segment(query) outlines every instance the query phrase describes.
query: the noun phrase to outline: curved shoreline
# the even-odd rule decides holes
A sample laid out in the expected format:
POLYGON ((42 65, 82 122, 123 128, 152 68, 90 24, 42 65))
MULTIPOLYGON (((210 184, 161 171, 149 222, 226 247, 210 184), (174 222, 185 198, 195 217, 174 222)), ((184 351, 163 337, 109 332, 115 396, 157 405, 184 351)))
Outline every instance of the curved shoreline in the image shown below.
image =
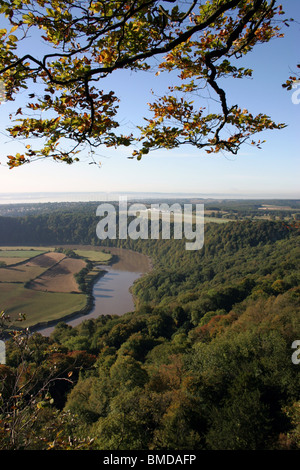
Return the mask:
POLYGON ((45 329, 53 327, 60 322, 64 322, 76 319, 78 317, 83 317, 89 314, 91 310, 94 306, 95 298, 94 300, 93 289, 94 285, 99 279, 105 275, 107 271, 101 269, 98 274, 94 276, 90 283, 88 287, 87 296, 87 301, 85 306, 80 310, 67 315, 63 316, 58 319, 51 320, 43 322, 40 322, 32 326, 28 327, 29 331, 33 333, 45 329))
MULTIPOLYGON (((32 333, 37 332, 41 332, 46 329, 55 327, 58 323, 63 322, 73 321, 81 317, 83 322, 85 318, 90 314, 95 306, 94 286, 98 280, 106 275, 109 271, 104 270, 102 264, 98 274, 94 275, 92 279, 89 282, 86 293, 87 297, 86 305, 80 310, 56 319, 47 321, 47 320, 28 327, 29 331, 32 333)), ((120 257, 115 253, 130 253, 144 257, 147 261, 147 269, 143 269, 141 274, 143 276, 148 273, 153 269, 153 264, 151 258, 147 255, 130 249, 113 247, 102 247, 104 248, 112 254, 112 258, 107 264, 108 268, 118 264, 118 262, 124 262, 124 259, 120 260, 120 257), (111 253, 112 249, 113 253, 111 253)), ((134 306, 136 302, 134 297, 129 290, 133 300, 134 306)), ((98 265, 97 262, 93 262, 94 267, 98 265)), ((88 247, 88 245, 80 245, 83 246, 88 247)), ((118 316, 118 314, 110 314, 114 315, 118 316)))

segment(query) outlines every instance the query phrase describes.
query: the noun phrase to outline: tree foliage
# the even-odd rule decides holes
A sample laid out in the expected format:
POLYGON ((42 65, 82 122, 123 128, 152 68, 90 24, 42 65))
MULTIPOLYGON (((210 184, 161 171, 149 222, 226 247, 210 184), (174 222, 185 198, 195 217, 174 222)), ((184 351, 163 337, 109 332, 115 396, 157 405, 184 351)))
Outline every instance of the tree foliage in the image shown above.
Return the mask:
POLYGON ((183 1, 135 0, 102 1, 46 0, 0 0, 0 13, 5 16, 9 27, 0 29, 0 76, 4 84, 6 101, 16 101, 16 111, 10 115, 12 123, 8 130, 11 137, 25 139, 38 138, 42 141, 36 149, 28 142, 24 154, 8 155, 8 163, 11 168, 38 158, 49 157, 71 163, 78 158, 79 152, 87 147, 93 153, 100 146, 136 145, 132 158, 139 158, 157 148, 173 149, 183 144, 190 144, 209 153, 223 151, 237 154, 242 144, 247 141, 259 147, 261 143, 255 135, 264 130, 283 128, 284 124, 276 123, 264 113, 256 115, 234 103, 229 103, 225 91, 222 87, 223 78, 241 79, 252 75, 252 70, 239 66, 238 60, 259 44, 284 35, 281 30, 284 23, 282 7, 273 0, 211 0, 205 3, 200 0, 183 1), (179 83, 169 88, 166 94, 149 103, 152 118, 147 118, 144 126, 137 127, 136 133, 125 135, 120 133, 117 113, 119 100, 114 91, 102 88, 102 81, 119 70, 127 70, 137 72, 174 72, 179 83), (214 112, 208 112, 203 105, 203 93, 213 98, 216 103, 214 112), (24 89, 29 91, 28 99, 24 106, 18 104, 18 94, 24 89), (41 54, 33 53, 29 37, 41 44, 41 54))

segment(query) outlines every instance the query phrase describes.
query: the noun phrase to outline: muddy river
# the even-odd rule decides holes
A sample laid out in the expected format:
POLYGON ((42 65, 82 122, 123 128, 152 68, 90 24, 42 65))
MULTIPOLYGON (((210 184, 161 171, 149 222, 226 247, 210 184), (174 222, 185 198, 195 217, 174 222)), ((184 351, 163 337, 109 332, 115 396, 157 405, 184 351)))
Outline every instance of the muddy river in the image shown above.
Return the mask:
MULTIPOLYGON (((130 288, 137 279, 144 274, 150 271, 151 267, 151 263, 148 257, 142 254, 130 250, 119 248, 112 248, 110 247, 106 250, 117 256, 117 261, 110 266, 100 266, 102 270, 106 270, 105 274, 96 281, 93 288, 94 306, 88 314, 75 317, 65 322, 71 326, 75 326, 84 320, 89 319, 96 318, 101 315, 114 314, 121 315, 134 310, 134 305, 133 298, 130 292, 130 288)), ((53 331, 54 327, 47 327, 36 330, 47 337, 53 331)))

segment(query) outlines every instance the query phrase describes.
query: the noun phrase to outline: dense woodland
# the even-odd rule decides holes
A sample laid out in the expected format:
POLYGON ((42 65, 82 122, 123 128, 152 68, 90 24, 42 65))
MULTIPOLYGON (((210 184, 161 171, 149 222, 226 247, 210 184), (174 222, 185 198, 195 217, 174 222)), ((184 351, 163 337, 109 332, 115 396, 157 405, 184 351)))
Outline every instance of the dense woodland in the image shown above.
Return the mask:
MULTIPOLYGON (((120 246, 143 252, 152 258, 154 269, 135 283, 133 290, 137 309, 122 316, 104 316, 84 322, 73 328, 60 321, 49 338, 36 334, 10 340, 7 344, 7 362, 0 367, 1 404, 0 449, 70 449, 221 450, 300 449, 300 365, 292 361, 292 343, 300 338, 299 279, 299 230, 277 221, 242 220, 223 224, 206 224, 204 247, 198 251, 185 251, 185 240, 108 240, 102 244, 120 246)), ((51 214, 1 218, 0 244, 64 243, 100 244, 95 234, 95 217, 88 213, 71 214, 59 212, 51 214)))

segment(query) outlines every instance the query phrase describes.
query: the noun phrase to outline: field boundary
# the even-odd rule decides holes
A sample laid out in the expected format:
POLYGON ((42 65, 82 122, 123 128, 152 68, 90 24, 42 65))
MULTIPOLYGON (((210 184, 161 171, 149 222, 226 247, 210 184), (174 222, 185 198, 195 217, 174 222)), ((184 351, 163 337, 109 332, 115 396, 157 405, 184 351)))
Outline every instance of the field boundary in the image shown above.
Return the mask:
MULTIPOLYGON (((14 267, 20 265, 21 265, 29 261, 30 260, 32 260, 43 254, 46 254, 51 252, 50 249, 49 251, 40 253, 39 254, 29 258, 27 258, 24 260, 10 265, 4 266, 2 266, 0 267, 4 269, 14 267)), ((0 252, 0 259, 1 257, 1 250, 0 252)))
MULTIPOLYGON (((1 282, 1 308, 12 318, 7 327, 7 331, 28 329, 33 332, 79 316, 84 318, 94 306, 95 301, 93 293, 93 287, 95 282, 106 273, 105 269, 98 267, 100 264, 109 265, 115 260, 113 255, 104 251, 105 255, 109 255, 108 259, 101 262, 89 259, 82 252, 75 258, 78 262, 80 270, 90 266, 84 274, 85 290, 81 289, 73 271, 77 268, 77 263, 63 264, 60 274, 62 280, 65 275, 69 283, 70 289, 63 292, 59 290, 37 289, 32 288, 34 282, 55 268, 59 269, 59 265, 66 260, 74 260, 66 253, 61 253, 56 251, 57 246, 50 246, 43 250, 36 247, 39 253, 22 261, 6 266, 2 266, 3 270, 13 269, 22 266, 31 269, 27 264, 33 261, 32 266, 44 268, 43 264, 46 264, 44 271, 37 274, 33 271, 33 277, 24 281, 18 279, 1 282), (56 252, 60 253, 61 259, 51 256, 54 264, 47 266, 48 260, 34 263, 35 258, 56 252), (25 314, 24 324, 17 320, 19 311, 25 314), (78 289, 72 290, 73 279, 78 289), (83 265, 81 269, 79 264, 83 265)), ((56 277, 55 271, 52 278, 49 273, 49 280, 60 282, 56 277)), ((85 251, 88 246, 79 244, 76 248, 85 251)), ((28 247, 24 245, 23 250, 27 251, 28 247)), ((21 255, 22 247, 18 246, 21 255)), ((9 249, 14 250, 13 245, 9 249)), ((91 247, 88 251, 94 251, 91 247)))
MULTIPOLYGON (((27 284, 29 284, 33 282, 37 279, 42 275, 46 273, 47 271, 55 266, 61 262, 63 260, 60 260, 56 262, 53 266, 49 267, 44 271, 42 272, 44 273, 40 274, 34 278, 29 281, 28 280, 25 284, 24 282, 24 287, 30 289, 32 288, 27 284)), ((61 258, 64 259, 66 258, 61 258)), ((51 292, 50 290, 49 292, 51 292)))
MULTIPOLYGON (((75 319, 78 317, 83 317, 89 314, 91 309, 94 307, 95 301, 93 294, 93 288, 94 284, 100 277, 104 276, 107 271, 103 270, 99 270, 99 271, 90 281, 87 288, 86 295, 87 299, 86 304, 83 308, 72 313, 53 320, 45 321, 37 323, 29 327, 29 331, 33 332, 37 331, 42 328, 46 328, 54 326, 60 322, 64 322, 70 320, 75 319)), ((82 295, 82 293, 74 292, 73 295, 82 295)), ((50 294, 54 293, 49 291, 49 295, 50 294)))

